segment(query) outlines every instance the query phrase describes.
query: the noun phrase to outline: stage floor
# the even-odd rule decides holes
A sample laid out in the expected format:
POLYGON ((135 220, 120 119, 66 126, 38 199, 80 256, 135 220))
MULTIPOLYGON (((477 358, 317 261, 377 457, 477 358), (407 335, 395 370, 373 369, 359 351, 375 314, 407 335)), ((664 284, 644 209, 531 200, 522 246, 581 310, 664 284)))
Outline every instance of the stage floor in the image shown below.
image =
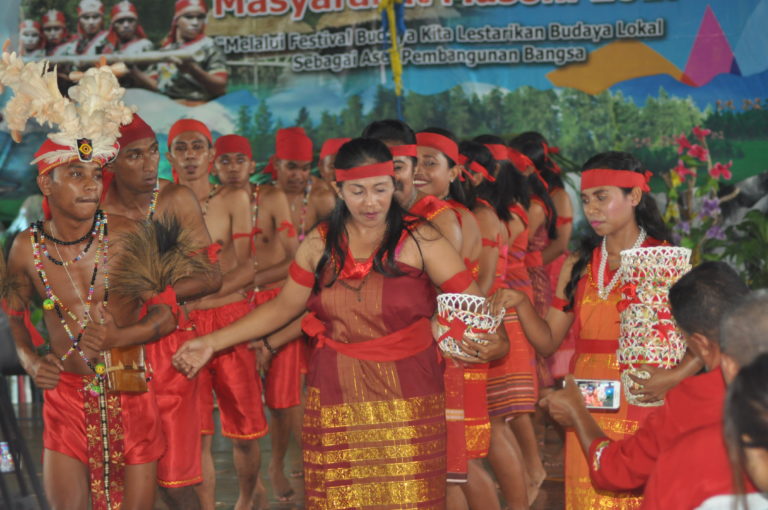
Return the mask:
MULTIPOLYGON (((548 475, 538 499, 531 508, 535 510, 563 510, 563 496, 561 442, 553 429, 547 429, 546 440, 543 451, 544 460, 548 475)), ((238 493, 238 486, 232 460, 231 447, 229 440, 218 433, 214 436, 213 447, 217 478, 216 497, 216 508, 233 509, 238 493)), ((19 423, 34 459, 38 461, 37 472, 40 473, 39 461, 42 451, 42 421, 40 404, 22 404, 18 409, 19 423)), ((267 469, 271 448, 268 436, 259 440, 262 451, 261 476, 267 491, 267 505, 264 507, 275 510, 302 509, 303 482, 302 478, 290 478, 295 493, 294 502, 286 503, 278 502, 274 497, 267 473, 267 469)), ((299 451, 295 441, 290 447, 286 464, 286 472, 298 470, 300 464, 299 451)), ((155 509, 163 510, 167 507, 158 500, 155 509)), ((216 416, 218 429, 218 412, 216 416)))

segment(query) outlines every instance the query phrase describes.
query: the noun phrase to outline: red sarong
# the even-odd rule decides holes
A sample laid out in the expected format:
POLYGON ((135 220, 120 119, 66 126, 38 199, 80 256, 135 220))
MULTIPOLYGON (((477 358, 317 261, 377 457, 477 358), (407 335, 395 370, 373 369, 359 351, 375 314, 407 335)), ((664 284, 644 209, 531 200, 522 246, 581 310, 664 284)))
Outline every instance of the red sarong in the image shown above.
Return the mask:
MULTIPOLYGON (((262 391, 260 378, 258 377, 254 352, 249 348, 246 342, 216 354, 198 375, 199 383, 198 389, 200 420, 200 432, 205 435, 214 435, 213 410, 213 393, 216 393, 220 414, 223 436, 239 439, 255 439, 265 435, 268 429, 261 398, 262 391)), ((199 335, 208 334, 224 327, 241 318, 250 312, 252 306, 244 300, 215 308, 195 311, 190 314, 199 335)))
MULTIPOLYGON (((44 392, 43 418, 44 422, 43 445, 45 449, 58 452, 78 460, 89 467, 92 505, 94 509, 106 509, 104 486, 104 461, 102 445, 99 397, 84 389, 96 378, 62 371, 58 386, 44 392)), ((143 464, 157 460, 163 453, 165 445, 158 409, 154 399, 153 384, 148 392, 139 394, 109 393, 105 395, 106 403, 107 431, 109 435, 110 473, 110 500, 112 508, 118 508, 122 498, 124 478, 124 465, 143 464)))

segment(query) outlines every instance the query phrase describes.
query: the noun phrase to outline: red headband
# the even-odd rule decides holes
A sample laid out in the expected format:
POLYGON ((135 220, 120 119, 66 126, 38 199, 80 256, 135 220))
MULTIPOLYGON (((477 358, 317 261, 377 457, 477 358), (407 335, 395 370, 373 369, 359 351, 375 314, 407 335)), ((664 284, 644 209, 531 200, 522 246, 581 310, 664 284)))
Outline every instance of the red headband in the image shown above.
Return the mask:
POLYGON ((313 149, 311 140, 306 134, 303 128, 299 127, 292 127, 279 130, 276 135, 276 146, 275 155, 277 159, 295 161, 312 161, 313 157, 312 153, 313 149))
MULTIPOLYGON (((68 150, 69 154, 63 154, 53 162, 41 160, 36 163, 38 170, 38 175, 43 175, 58 166, 64 165, 74 161, 82 160, 77 151, 69 147, 58 144, 47 138, 34 155, 34 160, 49 153, 68 150)), ((97 163, 103 167, 108 161, 105 156, 98 156, 87 161, 97 163)), ((77 142, 85 141, 89 145, 91 140, 84 139, 77 142)), ((117 149, 117 144, 114 145, 117 149)))
POLYGON ((623 188, 628 188, 639 187, 642 191, 646 192, 650 191, 648 184, 652 175, 651 172, 640 173, 628 170, 598 169, 591 169, 581 173, 581 190, 602 186, 615 186, 623 188))
POLYGON ((250 159, 252 159, 252 151, 250 143, 248 139, 239 135, 232 134, 219 137, 215 143, 215 158, 228 153, 238 153, 246 155, 250 159))
POLYGON ((38 34, 42 33, 41 25, 37 22, 33 20, 29 19, 24 19, 26 20, 21 21, 19 28, 20 31, 26 29, 32 29, 37 30, 38 34))
POLYGON ((42 18, 42 24, 45 25, 55 22, 64 26, 66 25, 66 18, 62 12, 54 9, 51 9, 44 14, 42 18))
POLYGON ((405 145, 394 145, 389 147, 391 154, 395 157, 401 156, 410 157, 418 157, 417 145, 413 144, 407 144, 405 145))
POLYGON ((129 17, 134 19, 138 19, 138 13, 136 8, 129 0, 124 0, 114 5, 111 11, 110 16, 112 23, 114 23, 118 19, 129 17))
POLYGON ((542 142, 545 157, 550 163, 552 167, 552 171, 559 175, 563 171, 558 164, 549 156, 552 154, 560 154, 560 149, 554 146, 550 146, 546 143, 542 142))
POLYGON ((100 0, 81 0, 77 8, 78 17, 79 16, 87 12, 96 12, 100 14, 104 14, 104 7, 100 0))
POLYGON ((203 134, 212 145, 213 141, 211 133, 208 127, 203 123, 194 119, 181 119, 174 123, 168 133, 168 148, 170 149, 173 140, 179 135, 184 132, 193 131, 203 134))
POLYGON ((153 130, 137 113, 134 113, 132 120, 129 124, 120 126, 120 137, 118 138, 118 142, 122 148, 135 141, 146 138, 156 138, 155 132, 153 130))
POLYGON ((522 173, 526 173, 529 167, 534 169, 536 169, 535 165, 529 157, 519 151, 515 149, 509 148, 507 151, 508 157, 507 159, 512 162, 515 167, 522 173))
POLYGON ((486 148, 488 148, 491 153, 493 157, 496 161, 508 161, 509 159, 507 146, 502 144, 484 144, 486 148))
POLYGON ((454 141, 447 137, 436 133, 426 132, 416 133, 417 145, 422 146, 429 147, 440 151, 454 162, 458 162, 459 153, 458 146, 454 141))
POLYGON ((338 152, 341 146, 351 140, 350 138, 332 138, 325 141, 321 149, 319 157, 321 160, 328 156, 336 155, 338 152))
POLYGON ((392 160, 384 162, 361 166, 348 169, 336 169, 335 174, 336 182, 341 182, 366 178, 370 177, 387 176, 395 177, 394 168, 394 164, 392 160))
POLYGON ((174 11, 174 17, 177 17, 189 10, 202 10, 202 12, 207 13, 207 7, 206 3, 202 0, 177 0, 175 4, 174 11))
POLYGON ((468 165, 466 164, 470 161, 464 154, 460 154, 458 159, 459 164, 463 165, 466 168, 470 169, 475 172, 481 174, 484 178, 490 182, 495 182, 496 180, 494 176, 488 171, 488 169, 473 159, 468 165))

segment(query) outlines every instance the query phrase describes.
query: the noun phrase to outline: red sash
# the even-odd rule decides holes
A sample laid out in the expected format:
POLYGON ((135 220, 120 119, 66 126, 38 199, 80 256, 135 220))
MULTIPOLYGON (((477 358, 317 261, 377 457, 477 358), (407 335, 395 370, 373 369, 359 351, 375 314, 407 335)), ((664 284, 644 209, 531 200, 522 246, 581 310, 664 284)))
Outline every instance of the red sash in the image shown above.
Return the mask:
POLYGON ((364 342, 347 343, 335 341, 325 334, 326 329, 325 324, 313 313, 309 313, 302 320, 302 329, 309 336, 317 339, 316 349, 325 346, 347 356, 362 360, 378 362, 388 362, 401 360, 419 353, 433 345, 431 327, 429 319, 423 318, 404 328, 388 335, 364 342))

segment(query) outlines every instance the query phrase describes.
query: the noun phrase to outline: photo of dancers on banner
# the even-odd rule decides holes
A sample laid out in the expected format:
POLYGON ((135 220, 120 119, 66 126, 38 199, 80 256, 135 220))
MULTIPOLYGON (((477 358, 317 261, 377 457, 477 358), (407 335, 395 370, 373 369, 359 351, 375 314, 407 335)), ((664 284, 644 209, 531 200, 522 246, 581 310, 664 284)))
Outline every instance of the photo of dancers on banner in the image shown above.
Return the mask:
POLYGON ((203 103, 226 94, 229 75, 224 54, 206 33, 208 6, 204 0, 184 0, 175 2, 158 2, 149 0, 109 2, 98 0, 61 1, 52 3, 35 0, 21 2, 21 19, 19 29, 19 53, 30 59, 45 58, 58 67, 60 86, 66 90, 76 79, 77 75, 103 60, 110 65, 119 63, 121 85, 127 88, 141 88, 160 93, 189 106, 203 103))

